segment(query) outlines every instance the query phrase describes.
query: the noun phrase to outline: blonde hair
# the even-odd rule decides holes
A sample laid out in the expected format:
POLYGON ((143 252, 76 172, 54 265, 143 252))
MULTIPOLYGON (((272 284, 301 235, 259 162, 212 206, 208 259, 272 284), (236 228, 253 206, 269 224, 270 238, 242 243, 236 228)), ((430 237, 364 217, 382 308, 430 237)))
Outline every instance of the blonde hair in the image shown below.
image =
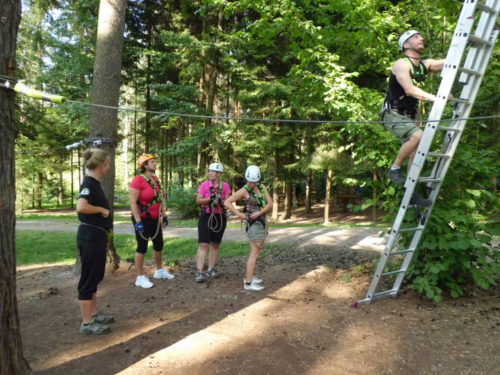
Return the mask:
POLYGON ((105 151, 101 149, 95 148, 92 148, 85 150, 83 154, 84 162, 84 166, 89 170, 94 170, 100 165, 104 163, 108 160, 109 156, 109 154, 105 151))

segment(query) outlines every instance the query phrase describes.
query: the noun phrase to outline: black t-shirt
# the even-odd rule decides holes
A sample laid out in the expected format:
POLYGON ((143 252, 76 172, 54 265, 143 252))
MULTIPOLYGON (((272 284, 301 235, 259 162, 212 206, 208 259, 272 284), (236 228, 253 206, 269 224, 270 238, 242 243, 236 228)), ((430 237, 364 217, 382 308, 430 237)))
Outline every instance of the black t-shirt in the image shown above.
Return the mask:
MULTIPOLYGON (((81 223, 91 224, 89 225, 80 225, 77 234, 77 239, 84 240, 93 240, 97 241, 106 239, 106 231, 112 228, 112 222, 111 217, 104 218, 101 214, 88 214, 78 213, 78 218, 81 223)), ((90 176, 85 176, 81 186, 78 198, 83 198, 87 200, 90 205, 109 209, 109 204, 104 192, 98 180, 90 176)))

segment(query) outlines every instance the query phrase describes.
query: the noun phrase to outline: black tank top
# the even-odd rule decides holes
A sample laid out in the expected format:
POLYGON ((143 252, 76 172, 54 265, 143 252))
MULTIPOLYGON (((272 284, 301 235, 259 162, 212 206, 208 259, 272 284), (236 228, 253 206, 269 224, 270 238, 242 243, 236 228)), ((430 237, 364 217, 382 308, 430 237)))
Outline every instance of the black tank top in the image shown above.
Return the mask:
MULTIPOLYGON (((394 110, 403 115, 411 118, 415 118, 417 113, 417 104, 418 100, 406 94, 403 88, 399 83, 395 75, 391 72, 386 96, 383 107, 387 110, 394 110)), ((427 75, 427 69, 422 62, 417 66, 413 64, 410 58, 406 57, 405 59, 411 64, 410 75, 415 86, 421 87, 427 75)))

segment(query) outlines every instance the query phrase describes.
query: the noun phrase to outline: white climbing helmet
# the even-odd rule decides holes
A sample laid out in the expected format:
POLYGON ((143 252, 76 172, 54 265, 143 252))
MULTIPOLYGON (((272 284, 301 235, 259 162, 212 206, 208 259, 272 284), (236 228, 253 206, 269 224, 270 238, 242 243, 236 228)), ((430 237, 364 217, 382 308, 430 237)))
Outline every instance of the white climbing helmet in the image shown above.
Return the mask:
POLYGON ((211 163, 208 169, 211 170, 222 173, 224 170, 224 168, 222 164, 218 162, 211 163))
POLYGON ((403 50, 403 46, 406 41, 414 35, 416 34, 420 34, 420 32, 416 30, 408 30, 401 35, 398 42, 399 48, 402 52, 403 50))
POLYGON ((259 167, 255 165, 251 165, 246 169, 245 176, 246 180, 250 182, 256 182, 260 181, 261 177, 261 173, 259 167))

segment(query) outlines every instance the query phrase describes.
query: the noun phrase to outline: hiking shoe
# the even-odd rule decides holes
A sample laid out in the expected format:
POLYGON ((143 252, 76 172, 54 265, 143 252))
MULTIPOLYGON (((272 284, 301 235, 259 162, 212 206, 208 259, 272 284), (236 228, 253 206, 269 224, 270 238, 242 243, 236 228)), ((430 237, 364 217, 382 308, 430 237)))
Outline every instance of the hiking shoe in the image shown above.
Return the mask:
POLYGON ((394 170, 390 169, 387 174, 387 176, 393 183, 398 184, 403 184, 405 183, 406 179, 403 175, 401 169, 396 169, 394 170))
POLYGON ((252 281, 252 283, 248 284, 246 283, 246 279, 244 279, 244 288, 245 290, 254 291, 259 291, 265 289, 265 287, 256 283, 257 282, 252 281))
POLYGON ((149 288, 153 287, 154 284, 149 280, 149 278, 144 275, 140 275, 139 277, 138 275, 135 284, 135 286, 143 288, 149 288))
POLYGON ((159 269, 161 270, 156 270, 153 276, 156 279, 166 279, 170 280, 174 278, 175 278, 175 276, 164 269, 159 269))
POLYGON ((93 322, 95 322, 101 324, 109 324, 114 322, 115 320, 113 316, 111 315, 105 314, 102 312, 97 312, 97 314, 93 315, 92 318, 93 322))
POLYGON ((216 279, 220 277, 220 274, 214 269, 216 268, 211 268, 213 269, 208 269, 207 272, 207 276, 213 279, 216 279))
POLYGON ((86 324, 82 323, 80 327, 80 334, 89 335, 100 335, 109 333, 111 331, 109 327, 106 325, 101 324, 94 321, 90 323, 86 324))
POLYGON ((253 276, 252 282, 257 284, 261 284, 263 281, 264 280, 256 276, 253 276))
POLYGON ((203 283, 205 279, 204 274, 201 272, 196 272, 195 282, 196 281, 198 283, 203 283))
POLYGON ((415 191, 410 200, 410 205, 415 205, 423 207, 428 207, 432 205, 432 201, 428 199, 422 197, 418 194, 415 191))

